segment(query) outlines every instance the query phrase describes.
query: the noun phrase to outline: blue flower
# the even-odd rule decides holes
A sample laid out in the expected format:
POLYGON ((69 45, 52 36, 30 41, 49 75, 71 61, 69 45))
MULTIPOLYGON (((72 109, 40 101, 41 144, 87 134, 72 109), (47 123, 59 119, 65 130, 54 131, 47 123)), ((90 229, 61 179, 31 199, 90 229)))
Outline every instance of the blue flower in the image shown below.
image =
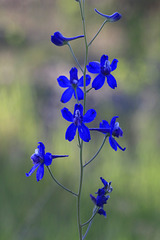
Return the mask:
POLYGON ((110 181, 109 184, 106 180, 101 177, 102 178, 100 178, 102 182, 105 185, 103 186, 105 187, 98 189, 97 193, 96 191, 97 197, 94 197, 91 193, 90 195, 91 199, 96 206, 99 207, 98 212, 100 215, 104 215, 106 218, 106 213, 104 209, 103 208, 104 206, 102 205, 107 204, 107 202, 110 197, 109 195, 105 196, 107 193, 111 193, 113 189, 112 190, 111 183, 110 181))
POLYGON ((116 151, 117 151, 117 147, 118 147, 123 151, 125 151, 126 148, 122 148, 113 137, 113 136, 118 138, 123 136, 123 132, 121 128, 120 129, 119 124, 120 123, 116 122, 116 120, 118 117, 119 116, 114 116, 111 120, 110 125, 106 120, 102 120, 102 123, 100 123, 99 128, 93 128, 89 130, 98 131, 108 135, 109 137, 109 142, 111 147, 116 151))
POLYGON ((104 185, 104 187, 99 189, 98 190, 97 194, 100 195, 105 195, 106 193, 110 193, 114 190, 113 189, 111 185, 111 182, 107 182, 106 180, 101 177, 100 178, 101 180, 104 185))
POLYGON ((55 32, 54 35, 51 35, 51 42, 56 45, 58 46, 62 46, 65 45, 70 41, 80 38, 84 37, 84 35, 76 36, 77 37, 68 38, 64 37, 60 32, 55 32))
POLYGON ((107 15, 103 14, 96 9, 95 8, 95 12, 96 12, 107 19, 108 22, 115 22, 119 20, 119 18, 120 20, 122 16, 121 15, 121 14, 117 13, 119 12, 116 12, 111 15, 107 15))
MULTIPOLYGON (((71 98, 74 93, 74 97, 77 98, 79 99, 77 100, 82 100, 84 98, 84 94, 82 90, 79 88, 84 86, 84 80, 83 75, 79 80, 78 77, 78 71, 75 67, 70 70, 70 80, 68 80, 68 78, 64 76, 61 76, 57 79, 59 86, 63 88, 67 88, 62 95, 61 100, 61 102, 65 103, 69 101, 71 98), (76 96, 77 94, 77 97, 76 96)), ((88 75, 86 75, 86 85, 87 87, 90 83, 91 77, 88 75)))
POLYGON ((79 135, 82 140, 86 142, 89 142, 91 138, 90 137, 90 132, 88 128, 89 127, 86 127, 84 123, 88 123, 92 121, 93 121, 96 116, 96 111, 93 109, 88 110, 83 117, 83 106, 80 104, 75 104, 74 111, 73 115, 67 108, 63 108, 61 111, 63 118, 65 118, 67 121, 72 122, 69 126, 66 131, 65 138, 66 140, 71 141, 73 140, 76 134, 76 130, 78 129, 79 135))
POLYGON ((68 155, 53 155, 50 153, 49 152, 45 153, 45 147, 43 143, 42 142, 38 142, 39 144, 37 148, 36 150, 35 148, 35 153, 31 156, 31 160, 32 160, 34 165, 29 172, 30 173, 26 173, 27 178, 28 177, 37 169, 37 171, 36 175, 37 181, 39 181, 43 178, 44 174, 44 165, 48 166, 51 165, 52 161, 52 159, 62 157, 68 157, 68 155))
POLYGON ((110 64, 109 60, 107 55, 102 55, 101 60, 100 58, 100 63, 95 61, 94 62, 90 62, 88 66, 87 64, 87 69, 90 73, 97 74, 98 74, 95 79, 94 79, 92 83, 92 87, 96 90, 100 89, 104 84, 105 80, 105 76, 107 78, 107 82, 109 86, 113 89, 115 89, 117 87, 117 83, 116 80, 111 73, 113 71, 117 68, 118 59, 113 59, 112 63, 110 64))

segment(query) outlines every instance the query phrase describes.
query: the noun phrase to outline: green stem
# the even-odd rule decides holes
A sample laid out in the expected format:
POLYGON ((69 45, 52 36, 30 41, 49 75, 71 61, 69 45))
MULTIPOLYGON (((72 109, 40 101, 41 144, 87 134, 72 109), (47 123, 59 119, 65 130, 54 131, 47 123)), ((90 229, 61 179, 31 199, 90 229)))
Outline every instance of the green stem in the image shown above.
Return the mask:
POLYGON ((88 93, 91 89, 92 91, 92 87, 90 87, 87 91, 86 89, 86 93, 88 93))
POLYGON ((91 217, 89 220, 82 224, 82 228, 83 227, 91 222, 97 213, 99 209, 97 206, 91 217))
POLYGON ((100 147, 96 153, 88 162, 83 165, 83 167, 85 167, 93 161, 97 156, 100 152, 103 147, 104 144, 106 140, 108 135, 106 134, 100 147))
POLYGON ((89 41, 88 47, 89 47, 98 35, 107 21, 107 19, 106 19, 101 26, 96 34, 90 42, 89 41))
POLYGON ((83 110, 83 114, 85 114, 86 102, 86 72, 87 68, 86 68, 88 60, 88 46, 86 33, 85 18, 84 10, 85 8, 85 1, 83 0, 81 5, 81 1, 79 1, 81 15, 82 21, 83 29, 85 44, 85 54, 84 69, 83 75, 84 81, 84 103, 83 110))
POLYGON ((79 67, 83 74, 83 70, 81 66, 78 61, 78 60, 75 55, 71 46, 69 42, 67 42, 67 46, 68 45, 72 55, 75 61, 79 67))
POLYGON ((79 105, 79 102, 77 92, 77 87, 74 88, 74 89, 77 102, 79 105))
POLYGON ((99 208, 96 207, 93 212, 92 217, 85 223, 82 225, 84 226, 89 223, 88 227, 82 239, 83 240, 84 240, 87 235, 90 228, 92 224, 92 222, 94 218, 97 213, 99 208))
POLYGON ((65 187, 60 183, 58 181, 54 176, 52 173, 52 172, 49 166, 47 166, 47 168, 53 180, 61 187, 68 192, 74 195, 74 196, 78 197, 78 194, 65 187))
POLYGON ((79 231, 79 240, 82 240, 82 228, 81 224, 80 211, 80 206, 81 194, 82 190, 83 176, 83 164, 82 160, 83 162, 82 155, 83 145, 83 141, 81 140, 80 142, 80 138, 78 134, 78 138, 80 149, 80 178, 79 187, 78 196, 77 201, 78 199, 77 214, 78 227, 79 231))

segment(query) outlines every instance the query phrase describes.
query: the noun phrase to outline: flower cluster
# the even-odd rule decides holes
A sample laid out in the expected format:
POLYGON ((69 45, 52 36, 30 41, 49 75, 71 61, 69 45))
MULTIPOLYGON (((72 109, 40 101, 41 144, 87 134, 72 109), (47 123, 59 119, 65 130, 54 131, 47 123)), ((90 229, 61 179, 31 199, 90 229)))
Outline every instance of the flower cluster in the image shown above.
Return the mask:
POLYGON ((106 211, 104 210, 104 206, 110 197, 109 195, 112 191, 111 183, 100 177, 104 187, 98 189, 96 193, 96 197, 91 194, 89 195, 94 204, 95 215, 94 215, 85 223, 81 225, 80 212, 80 205, 83 177, 83 169, 94 159, 95 159, 101 150, 106 139, 108 138, 111 148, 117 151, 118 148, 123 151, 127 148, 122 148, 115 139, 123 136, 123 132, 116 121, 119 116, 114 116, 109 123, 105 120, 101 121, 98 128, 90 128, 86 125, 94 120, 97 114, 95 109, 90 109, 86 111, 87 107, 86 101, 87 95, 91 90, 95 92, 103 87, 106 79, 109 88, 113 89, 117 88, 117 81, 112 74, 116 69, 119 61, 115 58, 110 62, 108 55, 104 54, 100 57, 100 61, 87 61, 88 57, 88 49, 97 36, 106 22, 116 22, 122 17, 117 11, 111 15, 104 14, 95 9, 95 12, 105 19, 102 25, 96 34, 89 43, 87 42, 84 11, 85 6, 84 3, 86 1, 74 0, 79 3, 82 21, 84 35, 80 35, 73 37, 64 37, 61 32, 55 32, 51 37, 51 42, 55 45, 60 47, 66 45, 69 47, 70 51, 81 72, 81 76, 79 76, 77 67, 72 67, 69 72, 69 78, 61 74, 57 79, 57 81, 59 86, 64 89, 60 101, 64 104, 68 103, 72 98, 75 100, 73 113, 66 107, 61 108, 61 112, 62 116, 66 121, 70 122, 65 134, 65 139, 70 142, 74 140, 77 133, 78 147, 79 147, 80 169, 80 180, 78 193, 74 192, 67 188, 57 181, 51 171, 50 166, 53 159, 63 157, 68 157, 68 155, 53 155, 49 152, 45 153, 45 145, 40 141, 37 148, 31 158, 33 165, 31 169, 26 175, 28 178, 37 168, 36 177, 38 182, 44 177, 44 166, 46 166, 52 178, 60 187, 77 197, 77 210, 79 233, 79 238, 80 240, 84 239, 90 228, 90 223, 84 236, 83 235, 82 227, 91 222, 93 218, 97 213, 106 217, 106 211), (83 153, 83 143, 91 141, 91 131, 95 131, 103 133, 105 136, 102 145, 89 161, 84 164, 83 153), (84 67, 81 66, 72 49, 70 42, 84 37, 85 45, 85 58, 84 67), (94 78, 91 77, 90 74, 94 74, 94 78))
POLYGON ((111 186, 111 182, 108 183, 106 180, 101 177, 102 178, 100 178, 104 186, 105 187, 99 188, 97 192, 96 191, 97 197, 94 197, 91 193, 90 195, 91 199, 93 202, 98 208, 98 212, 100 215, 104 215, 106 218, 106 213, 104 209, 103 210, 104 204, 107 204, 107 202, 110 197, 109 195, 106 196, 107 193, 111 193, 113 189, 111 186))

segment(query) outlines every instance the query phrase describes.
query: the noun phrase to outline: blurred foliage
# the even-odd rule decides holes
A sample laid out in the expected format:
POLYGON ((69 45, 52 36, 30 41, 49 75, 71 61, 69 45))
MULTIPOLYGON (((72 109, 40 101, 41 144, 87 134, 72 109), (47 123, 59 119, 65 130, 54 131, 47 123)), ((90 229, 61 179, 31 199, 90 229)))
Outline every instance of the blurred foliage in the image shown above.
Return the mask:
MULTIPOLYGON (((56 79, 61 74, 68 76, 70 68, 75 64, 66 46, 61 48, 53 46, 50 40, 50 35, 57 31, 61 31, 65 37, 78 35, 82 33, 78 3, 73 0, 42 1, 38 0, 1 0, 0 45, 1 56, 0 65, 0 157, 1 164, 0 173, 1 178, 0 185, 1 192, 0 201, 0 239, 32 240, 51 239, 77 239, 77 221, 75 213, 76 205, 75 198, 58 188, 45 169, 45 177, 38 184, 34 173, 30 178, 25 178, 25 172, 29 171, 32 166, 30 157, 36 147, 38 141, 43 141, 46 146, 46 150, 55 154, 69 154, 70 158, 55 160, 51 167, 58 180, 73 190, 77 192, 79 176, 79 166, 76 141, 70 143, 64 140, 64 133, 68 124, 61 117, 60 109, 64 106, 59 102, 62 91, 58 86, 56 79)), ((99 178, 101 176, 112 183, 114 190, 105 208, 108 215, 106 220, 101 216, 97 216, 86 239, 103 239, 130 240, 160 240, 159 224, 160 220, 160 196, 159 192, 160 152, 159 144, 160 140, 159 128, 160 106, 160 76, 159 72, 160 60, 160 30, 159 26, 160 18, 160 2, 156 0, 152 1, 124 0, 105 1, 87 0, 86 5, 87 9, 86 13, 88 37, 90 40, 101 24, 103 19, 94 12, 94 7, 107 14, 111 14, 116 11, 120 12, 123 16, 122 20, 116 23, 106 25, 91 47, 89 54, 89 60, 99 60, 102 54, 108 54, 110 59, 119 58, 119 65, 114 75, 118 83, 118 89, 113 91, 105 84, 103 89, 89 93, 87 108, 92 107, 96 108, 98 115, 92 126, 97 126, 102 119, 110 120, 113 115, 118 115, 120 124, 124 132, 124 139, 119 139, 120 145, 128 147, 125 152, 114 152, 106 141, 104 148, 97 159, 89 166, 85 170, 82 204, 82 217, 85 222, 91 214, 93 205, 89 197, 90 193, 94 194, 101 185, 99 178)), ((89 160, 102 142, 103 136, 97 133, 92 133, 92 140, 85 148, 85 161, 89 160)), ((83 65, 83 43, 79 40, 72 43, 73 48, 79 60, 83 65)), ((73 103, 67 107, 73 108, 73 103)))

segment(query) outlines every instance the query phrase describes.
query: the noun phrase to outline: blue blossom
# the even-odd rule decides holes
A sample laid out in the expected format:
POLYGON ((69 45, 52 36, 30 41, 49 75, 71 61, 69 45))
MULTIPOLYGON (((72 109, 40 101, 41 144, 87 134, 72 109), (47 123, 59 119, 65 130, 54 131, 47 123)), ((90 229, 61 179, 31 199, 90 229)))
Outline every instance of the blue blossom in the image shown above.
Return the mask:
POLYGON ((102 178, 100 178, 102 182, 105 185, 103 186, 105 187, 98 189, 97 193, 96 191, 97 197, 94 197, 91 193, 90 195, 91 199, 96 206, 99 207, 98 212, 100 215, 104 215, 106 218, 106 213, 104 209, 103 210, 104 204, 107 204, 107 202, 110 197, 109 195, 106 196, 107 193, 111 193, 113 189, 112 190, 111 183, 110 181, 109 184, 106 180, 101 177, 102 178))
MULTIPOLYGON (((63 88, 67 88, 62 95, 61 100, 61 102, 65 103, 69 101, 74 93, 74 98, 78 98, 78 100, 82 100, 84 98, 84 94, 82 90, 79 88, 84 86, 84 80, 83 75, 79 80, 78 77, 78 71, 76 67, 75 67, 70 70, 70 80, 66 77, 65 76, 61 76, 57 79, 59 86, 63 88)), ((91 77, 88 75, 86 75, 86 85, 87 87, 90 83, 91 77)))
POLYGON ((93 128, 89 130, 98 131, 108 135, 109 137, 109 142, 111 147, 116 151, 117 151, 117 147, 118 147, 123 151, 125 151, 126 148, 122 148, 113 137, 113 136, 118 138, 123 136, 123 132, 121 128, 120 129, 119 124, 120 123, 116 122, 116 120, 118 117, 119 116, 114 116, 111 120, 110 125, 106 120, 102 120, 102 121, 99 126, 99 128, 93 128))
POLYGON ((67 108, 63 108, 61 111, 63 118, 65 118, 67 121, 72 122, 69 126, 66 131, 65 138, 66 140, 71 141, 73 140, 76 134, 76 130, 78 129, 79 135, 82 140, 86 142, 89 142, 91 138, 90 137, 90 132, 88 128, 89 127, 86 127, 84 123, 88 123, 94 120, 96 116, 96 111, 93 109, 88 110, 83 117, 83 106, 80 104, 75 104, 74 111, 73 115, 67 108))
POLYGON ((113 59, 111 65, 107 55, 102 55, 100 62, 95 62, 97 61, 91 62, 90 61, 89 65, 87 65, 87 69, 90 73, 97 74, 98 74, 95 79, 94 79, 92 83, 92 87, 96 90, 100 89, 104 84, 105 80, 105 76, 107 78, 107 82, 109 86, 113 89, 115 89, 117 87, 117 83, 115 78, 114 77, 111 73, 113 71, 117 68, 118 59, 113 59))
POLYGON ((56 45, 58 46, 62 46, 65 45, 70 41, 80 38, 84 37, 84 35, 76 36, 77 37, 67 38, 65 37, 58 31, 53 34, 55 35, 51 35, 51 42, 56 45))
POLYGON ((111 15, 107 15, 103 14, 96 9, 95 8, 95 12, 96 12, 103 17, 105 17, 106 18, 108 22, 115 22, 119 20, 120 18, 121 20, 121 16, 122 17, 120 13, 116 12, 111 15))
POLYGON ((68 155, 53 155, 50 153, 49 152, 45 153, 45 147, 43 143, 42 142, 38 142, 39 144, 35 150, 35 153, 31 156, 31 160, 32 160, 34 165, 29 172, 30 173, 26 173, 27 178, 28 177, 37 169, 37 171, 36 175, 37 181, 39 181, 43 178, 44 174, 44 165, 48 166, 51 165, 52 161, 52 159, 62 157, 68 157, 68 155))
POLYGON ((97 194, 100 195, 105 195, 106 193, 110 193, 114 190, 113 189, 111 185, 112 182, 108 182, 104 179, 101 177, 100 178, 104 186, 103 188, 98 189, 98 190, 97 194))

